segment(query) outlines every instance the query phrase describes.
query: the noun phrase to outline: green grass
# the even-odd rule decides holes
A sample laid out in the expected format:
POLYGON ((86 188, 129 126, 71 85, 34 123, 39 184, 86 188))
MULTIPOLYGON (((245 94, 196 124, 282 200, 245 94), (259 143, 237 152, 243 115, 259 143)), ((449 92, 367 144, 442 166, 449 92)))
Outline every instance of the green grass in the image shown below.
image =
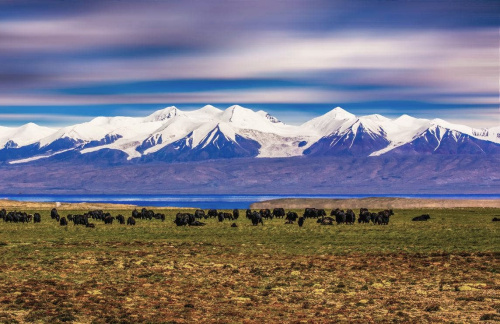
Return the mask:
MULTIPOLYGON (((500 252, 500 239, 499 224, 491 221, 493 217, 500 215, 500 210, 477 208, 472 209, 396 210, 388 226, 378 226, 367 224, 320 226, 312 219, 307 220, 303 228, 293 225, 285 225, 283 219, 266 220, 264 226, 252 226, 244 216, 237 219, 238 228, 230 228, 231 221, 219 222, 215 219, 207 219, 205 227, 178 227, 172 222, 177 211, 169 210, 162 210, 167 215, 165 223, 158 220, 138 220, 135 227, 120 225, 115 221, 112 225, 105 225, 99 221, 92 221, 97 225, 94 229, 76 226, 71 223, 66 227, 59 226, 56 221, 50 219, 49 211, 42 211, 42 224, 22 224, 0 223, 0 242, 4 245, 21 249, 31 249, 30 245, 51 243, 62 244, 106 243, 139 241, 144 242, 171 242, 177 244, 201 243, 222 246, 235 252, 251 253, 257 250, 268 250, 273 253, 308 254, 388 253, 405 252, 413 253, 490 252, 500 252), (432 216, 428 222, 412 222, 411 218, 425 212, 432 216)), ((111 211, 112 215, 122 214, 128 217, 131 211, 111 211)), ((83 211, 63 211, 60 215, 75 214, 83 211)))

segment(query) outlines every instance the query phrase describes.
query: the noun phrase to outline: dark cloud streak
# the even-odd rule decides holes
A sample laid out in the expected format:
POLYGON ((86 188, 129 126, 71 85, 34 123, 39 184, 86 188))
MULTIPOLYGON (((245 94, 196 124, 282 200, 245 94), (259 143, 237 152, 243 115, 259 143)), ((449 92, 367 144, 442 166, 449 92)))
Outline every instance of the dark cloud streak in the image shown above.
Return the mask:
MULTIPOLYGON (((500 7, 497 1, 384 1, 257 0, 255 1, 30 1, 0 2, 0 91, 4 106, 15 103, 46 101, 56 103, 81 104, 93 91, 113 102, 132 100, 154 101, 163 97, 147 99, 124 95, 138 93, 161 93, 164 98, 182 98, 182 103, 189 100, 177 93, 193 94, 193 98, 219 98, 219 103, 233 97, 257 104, 277 101, 289 92, 279 92, 284 89, 297 89, 298 96, 289 96, 290 104, 296 102, 330 100, 327 104, 352 103, 356 91, 367 105, 379 100, 398 102, 405 98, 423 103, 460 94, 458 101, 478 95, 477 107, 491 100, 491 93, 498 85, 498 31, 500 7), (57 98, 40 96, 47 93, 61 95, 57 98), (125 96, 109 98, 104 96, 121 94, 125 96), (233 95, 225 90, 241 91, 233 95)), ((95 98, 89 98, 88 104, 96 105, 95 98)))

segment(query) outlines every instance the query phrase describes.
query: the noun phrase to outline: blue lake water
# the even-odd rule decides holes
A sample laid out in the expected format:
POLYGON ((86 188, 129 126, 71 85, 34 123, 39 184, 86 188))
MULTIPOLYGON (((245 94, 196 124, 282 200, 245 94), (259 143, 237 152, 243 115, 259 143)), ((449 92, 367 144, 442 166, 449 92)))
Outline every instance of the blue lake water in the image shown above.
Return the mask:
POLYGON ((426 195, 400 195, 396 194, 376 195, 372 194, 362 195, 0 195, 0 199, 9 199, 21 201, 54 202, 81 203, 81 202, 110 203, 131 204, 139 206, 172 207, 194 207, 206 209, 212 208, 221 209, 247 209, 252 203, 266 200, 284 198, 326 198, 337 199, 379 197, 417 198, 440 199, 500 199, 500 194, 448 195, 438 194, 434 195, 430 194, 426 195))

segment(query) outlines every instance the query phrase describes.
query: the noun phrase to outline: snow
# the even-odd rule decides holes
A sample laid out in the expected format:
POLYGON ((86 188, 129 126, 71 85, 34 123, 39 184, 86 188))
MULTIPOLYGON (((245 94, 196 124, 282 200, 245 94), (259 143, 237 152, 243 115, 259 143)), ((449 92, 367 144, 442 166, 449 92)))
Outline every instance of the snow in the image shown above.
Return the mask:
MULTIPOLYGON (((17 128, 0 127, 0 149, 11 140, 19 146, 40 142, 41 148, 61 138, 69 138, 81 143, 101 140, 108 135, 119 135, 119 139, 112 143, 81 150, 83 154, 107 148, 125 152, 129 159, 140 157, 144 154, 151 154, 176 141, 185 139, 190 147, 195 148, 201 144, 205 146, 217 140, 215 135, 219 130, 229 141, 236 141, 236 134, 255 141, 261 145, 258 157, 278 157, 299 156, 309 147, 323 137, 351 133, 356 137, 362 125, 365 133, 374 138, 381 136, 386 138, 391 143, 385 148, 370 155, 374 156, 384 154, 397 147, 403 145, 428 132, 436 135, 437 141, 449 129, 456 140, 461 133, 500 144, 500 126, 484 130, 479 130, 463 125, 453 124, 441 119, 421 119, 403 115, 393 120, 377 114, 358 117, 337 106, 332 110, 299 126, 286 125, 263 110, 255 111, 235 104, 223 110, 211 105, 207 105, 197 110, 183 112, 174 106, 167 107, 144 117, 97 117, 88 122, 62 128, 57 130, 30 123, 17 128), (156 144, 141 153, 137 149, 145 141, 156 144), (162 142, 158 143, 161 135, 162 142)), ((46 156, 33 156, 34 161, 46 156)))
POLYGON ((356 121, 356 116, 350 113, 339 107, 337 107, 332 110, 321 116, 315 118, 301 125, 300 127, 307 132, 315 134, 320 138, 329 135, 333 133, 338 133, 350 126, 356 121))
POLYGON ((150 115, 145 118, 144 119, 145 122, 152 122, 163 121, 174 117, 178 114, 178 110, 175 106, 172 106, 159 110, 150 115))
POLYGON ((28 123, 17 128, 5 127, 0 127, 0 149, 4 147, 7 142, 12 141, 16 143, 19 147, 35 143, 39 141, 42 138, 49 136, 57 131, 57 130, 47 127, 43 127, 33 123, 28 123))
POLYGON ((45 155, 41 155, 23 159, 12 161, 9 162, 9 164, 19 164, 26 163, 38 160, 47 158, 63 153, 73 150, 74 150, 73 147, 72 149, 68 149, 59 151, 51 154, 45 155))
POLYGON ((373 114, 371 115, 363 116, 364 119, 375 121, 386 122, 390 121, 390 119, 381 115, 377 114, 373 114))
MULTIPOLYGON (((193 148, 198 146, 202 142, 206 145, 208 145, 205 140, 212 132, 217 127, 230 141, 236 141, 235 136, 238 134, 247 138, 259 141, 264 148, 267 144, 258 140, 267 141, 260 134, 274 134, 283 137, 298 136, 302 131, 296 127, 277 122, 275 117, 270 116, 267 112, 263 111, 256 112, 250 109, 237 105, 231 106, 224 110, 208 105, 198 110, 187 112, 179 112, 177 116, 166 123, 160 128, 149 136, 157 136, 161 134, 163 141, 162 143, 150 148, 143 153, 147 154, 151 154, 172 143, 189 135, 191 140, 190 144, 193 148), (253 138, 251 134, 259 134, 255 136, 260 138, 253 138), (245 130, 252 130, 256 132, 245 132, 245 130)), ((215 137, 209 139, 215 142, 215 137)))
POLYGON ((271 115, 265 111, 261 110, 259 110, 258 112, 257 110, 257 114, 263 117, 264 117, 273 123, 283 123, 275 117, 271 115))
POLYGON ((202 115, 207 115, 207 117, 212 117, 214 118, 223 113, 223 111, 211 105, 205 105, 205 106, 197 110, 188 113, 190 114, 199 116, 202 115))
POLYGON ((241 129, 252 129, 261 131, 265 132, 274 133, 279 130, 274 123, 265 114, 254 112, 253 110, 249 109, 236 105, 234 105, 226 109, 221 117, 222 122, 231 123, 232 126, 241 129))

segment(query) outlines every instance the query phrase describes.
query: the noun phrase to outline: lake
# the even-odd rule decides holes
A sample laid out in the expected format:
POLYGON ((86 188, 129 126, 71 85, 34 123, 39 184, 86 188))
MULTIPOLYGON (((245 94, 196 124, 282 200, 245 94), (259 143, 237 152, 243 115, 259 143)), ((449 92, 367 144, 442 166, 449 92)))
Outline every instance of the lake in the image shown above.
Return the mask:
POLYGON ((326 198, 337 199, 379 197, 413 198, 442 199, 500 199, 500 195, 496 194, 452 195, 433 194, 421 195, 408 195, 394 194, 376 195, 372 194, 364 195, 0 195, 0 199, 8 199, 21 201, 52 202, 78 203, 85 202, 131 204, 141 206, 168 207, 193 207, 205 209, 215 208, 218 209, 247 209, 252 203, 266 200, 284 198, 326 198))

